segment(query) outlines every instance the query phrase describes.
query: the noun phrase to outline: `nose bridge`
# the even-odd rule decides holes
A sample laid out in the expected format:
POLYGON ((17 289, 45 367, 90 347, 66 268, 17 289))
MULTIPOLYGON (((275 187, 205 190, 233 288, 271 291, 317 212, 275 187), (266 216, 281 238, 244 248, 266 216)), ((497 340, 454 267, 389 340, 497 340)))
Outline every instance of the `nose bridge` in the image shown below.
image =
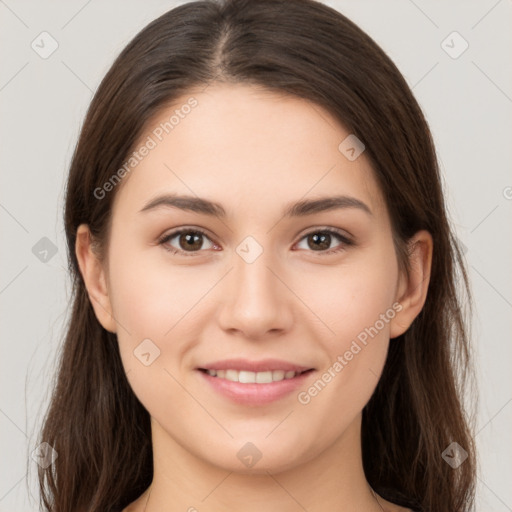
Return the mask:
POLYGON ((276 276, 280 272, 276 268, 276 261, 270 250, 264 249, 262 245, 252 237, 248 237, 239 244, 233 257, 233 270, 228 281, 228 292, 220 318, 223 329, 234 329, 242 331, 248 336, 254 337, 263 336, 268 330, 281 330, 287 328, 291 319, 291 313, 289 307, 289 302, 282 284, 276 276))
MULTIPOLYGON (((275 283, 276 279, 269 267, 275 266, 275 261, 269 249, 264 250, 262 245, 257 242, 253 237, 248 237, 240 243, 236 250, 237 255, 234 258, 234 272, 233 278, 235 290, 234 294, 239 301, 243 301, 245 308, 252 305, 260 309, 266 306, 270 306, 272 302, 277 302, 276 295, 279 295, 280 290, 278 290, 275 283)), ((263 314, 263 310, 259 312, 263 314)))

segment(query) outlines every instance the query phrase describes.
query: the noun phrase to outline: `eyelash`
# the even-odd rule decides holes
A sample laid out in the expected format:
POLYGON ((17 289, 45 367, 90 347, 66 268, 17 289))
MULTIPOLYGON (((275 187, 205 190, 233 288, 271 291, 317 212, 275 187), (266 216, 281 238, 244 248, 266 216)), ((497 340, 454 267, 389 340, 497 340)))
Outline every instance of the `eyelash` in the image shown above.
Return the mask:
MULTIPOLYGON (((166 244, 175 237, 184 233, 192 233, 201 235, 209 239, 209 237, 205 232, 200 229, 194 228, 182 228, 165 235, 158 240, 158 244, 163 246, 165 250, 174 254, 179 254, 185 256, 193 256, 202 251, 184 251, 173 247, 169 248, 166 244)), ((341 245, 336 248, 323 251, 310 251, 313 252, 318 252, 322 257, 343 251, 347 247, 355 245, 355 243, 344 235, 343 236, 342 232, 332 228, 321 228, 309 232, 303 235, 299 242, 308 236, 314 234, 326 234, 333 235, 341 240, 341 245)))

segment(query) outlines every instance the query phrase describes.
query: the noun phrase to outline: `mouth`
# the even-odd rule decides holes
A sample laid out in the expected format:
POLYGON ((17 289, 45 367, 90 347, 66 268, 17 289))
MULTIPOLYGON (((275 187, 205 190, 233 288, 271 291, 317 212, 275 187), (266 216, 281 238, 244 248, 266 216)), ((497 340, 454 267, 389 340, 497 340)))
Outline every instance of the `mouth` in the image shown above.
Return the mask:
POLYGON ((300 387, 305 385, 311 374, 315 373, 315 368, 308 367, 277 360, 268 360, 256 362, 238 359, 213 363, 196 368, 203 379, 214 391, 224 398, 228 398, 232 402, 241 405, 250 405, 257 406, 267 404, 284 398, 300 387))
POLYGON ((233 382, 237 382, 245 384, 249 384, 253 383, 258 384, 267 384, 295 378, 306 373, 314 371, 313 368, 301 371, 287 370, 271 370, 254 372, 245 370, 229 369, 226 370, 222 369, 211 369, 199 368, 199 371, 206 373, 211 377, 223 379, 233 382))

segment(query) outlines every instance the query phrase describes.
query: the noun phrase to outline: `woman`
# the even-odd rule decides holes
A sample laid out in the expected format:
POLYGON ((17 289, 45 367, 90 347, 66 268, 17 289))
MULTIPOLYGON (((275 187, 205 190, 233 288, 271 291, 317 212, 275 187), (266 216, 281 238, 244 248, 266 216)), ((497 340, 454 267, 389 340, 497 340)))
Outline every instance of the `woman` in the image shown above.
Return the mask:
POLYGON ((470 352, 456 282, 457 270, 468 289, 463 260, 447 219, 435 151, 426 121, 406 82, 389 58, 365 33, 337 11, 313 0, 229 0, 188 3, 169 11, 142 30, 121 53, 98 88, 82 128, 69 173, 65 217, 74 299, 55 390, 41 436, 59 455, 39 476, 44 508, 54 511, 296 511, 461 511, 470 509, 474 493, 475 451, 461 397, 470 352))

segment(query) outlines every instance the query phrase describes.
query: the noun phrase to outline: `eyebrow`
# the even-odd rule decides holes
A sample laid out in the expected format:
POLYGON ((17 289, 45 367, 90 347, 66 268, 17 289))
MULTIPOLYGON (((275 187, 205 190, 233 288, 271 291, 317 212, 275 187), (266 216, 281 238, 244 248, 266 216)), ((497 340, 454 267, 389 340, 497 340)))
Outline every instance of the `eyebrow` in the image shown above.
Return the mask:
MULTIPOLYGON (((220 203, 194 196, 169 194, 163 194, 149 201, 140 211, 140 213, 162 208, 176 208, 222 219, 227 217, 226 211, 220 203)), ((283 217, 301 217, 335 209, 355 208, 360 210, 371 216, 374 214, 364 202, 352 196, 338 195, 309 200, 302 200, 287 205, 283 212, 283 217)))

